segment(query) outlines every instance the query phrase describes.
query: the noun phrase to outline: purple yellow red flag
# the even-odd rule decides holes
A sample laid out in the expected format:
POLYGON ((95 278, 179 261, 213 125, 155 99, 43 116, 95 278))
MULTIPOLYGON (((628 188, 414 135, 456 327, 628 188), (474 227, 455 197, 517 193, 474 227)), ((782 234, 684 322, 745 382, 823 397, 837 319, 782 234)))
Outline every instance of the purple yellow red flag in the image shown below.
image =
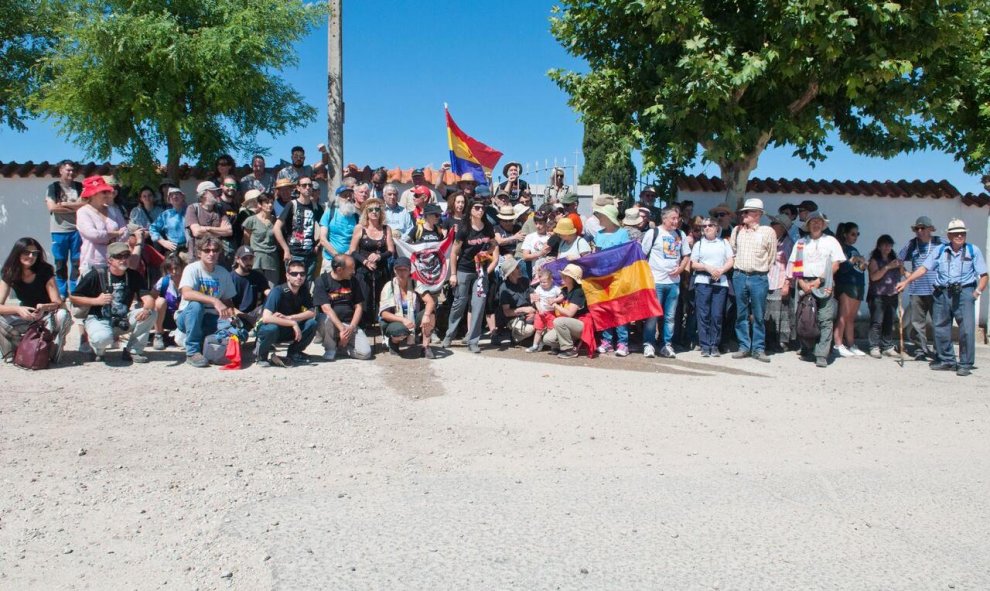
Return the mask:
POLYGON ((488 184, 487 178, 491 176, 493 170, 502 156, 502 152, 494 149, 464 133, 455 123, 445 105, 447 132, 451 166, 452 172, 459 176, 465 173, 472 173, 476 181, 481 184, 488 184))
POLYGON ((641 246, 634 241, 590 254, 573 261, 562 259, 543 265, 552 271, 556 282, 560 280, 559 273, 567 264, 572 263, 581 267, 583 272, 582 286, 594 324, 595 330, 603 330, 643 319, 662 316, 663 312, 657 298, 652 274, 641 246))

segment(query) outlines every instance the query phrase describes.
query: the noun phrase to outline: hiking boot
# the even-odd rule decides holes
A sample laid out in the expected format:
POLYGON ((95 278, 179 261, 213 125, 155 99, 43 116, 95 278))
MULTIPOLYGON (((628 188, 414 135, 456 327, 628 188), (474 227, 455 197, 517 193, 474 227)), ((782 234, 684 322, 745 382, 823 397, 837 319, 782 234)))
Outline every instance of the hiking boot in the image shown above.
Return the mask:
POLYGON ((156 333, 153 337, 152 348, 157 351, 161 351, 165 349, 164 335, 160 333, 156 333))
POLYGON ((770 359, 768 355, 763 351, 756 351, 752 353, 752 358, 758 361, 765 363, 770 363, 770 359))
POLYGON ((731 355, 731 359, 741 359, 749 357, 751 355, 749 350, 744 350, 740 349, 731 355))
POLYGON ((187 356, 186 360, 186 364, 196 368, 205 368, 209 366, 208 360, 200 353, 196 353, 190 356, 187 356))
POLYGON ((578 357, 578 352, 574 347, 569 349, 561 350, 557 355, 558 358, 565 359, 572 359, 578 357))

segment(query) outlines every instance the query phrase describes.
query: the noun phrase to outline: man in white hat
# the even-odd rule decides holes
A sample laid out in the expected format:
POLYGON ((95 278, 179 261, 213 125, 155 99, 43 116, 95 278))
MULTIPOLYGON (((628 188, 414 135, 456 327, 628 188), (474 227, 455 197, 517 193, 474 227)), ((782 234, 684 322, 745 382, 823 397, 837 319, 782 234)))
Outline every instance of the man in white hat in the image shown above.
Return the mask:
POLYGON ((795 297, 813 297, 817 306, 815 319, 818 329, 818 339, 814 342, 800 340, 800 353, 803 360, 814 361, 819 368, 828 368, 827 361, 833 338, 833 317, 835 313, 835 301, 832 295, 832 277, 846 257, 838 240, 834 237, 825 233, 829 221, 818 211, 808 214, 802 228, 807 235, 798 240, 791 253, 789 259, 798 292, 795 297))
POLYGON ((213 182, 205 181, 198 184, 197 193, 200 202, 186 207, 185 216, 185 226, 187 234, 187 245, 191 260, 198 260, 200 250, 197 245, 197 241, 210 237, 221 239, 221 244, 225 244, 222 239, 230 237, 233 231, 228 219, 216 210, 220 190, 213 182))
MULTIPOLYGON (((913 354, 916 360, 937 359, 936 352, 931 348, 927 334, 928 323, 931 318, 934 304, 934 275, 925 274, 910 284, 907 290, 910 303, 910 337, 914 347, 913 354)), ((917 270, 928 257, 931 251, 936 250, 945 243, 944 239, 934 234, 935 228, 929 216, 919 216, 911 228, 914 235, 900 251, 897 257, 906 264, 910 264, 911 270, 917 270)))
POLYGON ((985 258, 978 247, 967 242, 967 231, 964 221, 954 218, 949 224, 947 231, 949 243, 930 250, 924 262, 896 286, 899 293, 912 282, 930 272, 934 275, 934 300, 933 315, 935 331, 935 343, 937 358, 930 365, 933 370, 949 371, 955 370, 958 376, 969 376, 973 368, 975 357, 975 302, 987 287, 988 273, 985 258), (959 359, 958 364, 952 342, 952 323, 954 319, 959 327, 959 359))
POLYGON ((769 289, 768 274, 777 256, 777 234, 771 227, 761 225, 764 208, 762 200, 750 197, 739 210, 740 223, 732 231, 730 243, 735 253, 734 271, 732 279, 737 313, 735 326, 739 349, 731 356, 737 359, 751 356, 758 361, 770 363, 765 351, 765 330, 764 317, 769 289), (753 319, 750 323, 750 313, 753 319))

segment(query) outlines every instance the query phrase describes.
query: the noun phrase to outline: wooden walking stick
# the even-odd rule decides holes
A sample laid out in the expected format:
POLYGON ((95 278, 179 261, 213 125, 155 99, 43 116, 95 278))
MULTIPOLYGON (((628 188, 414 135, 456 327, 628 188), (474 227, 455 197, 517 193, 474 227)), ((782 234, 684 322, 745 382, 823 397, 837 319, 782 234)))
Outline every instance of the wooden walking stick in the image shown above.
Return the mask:
POLYGON ((900 353, 897 362, 903 369, 904 363, 904 339, 903 318, 904 312, 902 304, 902 298, 901 294, 898 294, 898 312, 900 353))

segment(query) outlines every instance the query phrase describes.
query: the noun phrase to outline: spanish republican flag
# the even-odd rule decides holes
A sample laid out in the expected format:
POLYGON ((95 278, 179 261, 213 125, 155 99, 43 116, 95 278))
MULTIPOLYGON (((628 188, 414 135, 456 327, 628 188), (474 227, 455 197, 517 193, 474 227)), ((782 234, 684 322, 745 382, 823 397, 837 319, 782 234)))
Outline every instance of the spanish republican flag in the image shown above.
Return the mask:
POLYGON ((593 321, 595 330, 603 330, 643 319, 662 316, 663 312, 657 298, 652 274, 645 256, 639 244, 634 241, 590 254, 573 261, 561 259, 547 265, 558 279, 560 270, 570 262, 582 267, 583 273, 582 285, 593 321))
POLYGON ((502 156, 502 153, 476 140, 462 131, 453 120, 445 104, 446 123, 451 166, 452 172, 459 176, 469 172, 473 174, 476 181, 481 184, 488 184, 487 178, 491 176, 493 170, 502 156))

